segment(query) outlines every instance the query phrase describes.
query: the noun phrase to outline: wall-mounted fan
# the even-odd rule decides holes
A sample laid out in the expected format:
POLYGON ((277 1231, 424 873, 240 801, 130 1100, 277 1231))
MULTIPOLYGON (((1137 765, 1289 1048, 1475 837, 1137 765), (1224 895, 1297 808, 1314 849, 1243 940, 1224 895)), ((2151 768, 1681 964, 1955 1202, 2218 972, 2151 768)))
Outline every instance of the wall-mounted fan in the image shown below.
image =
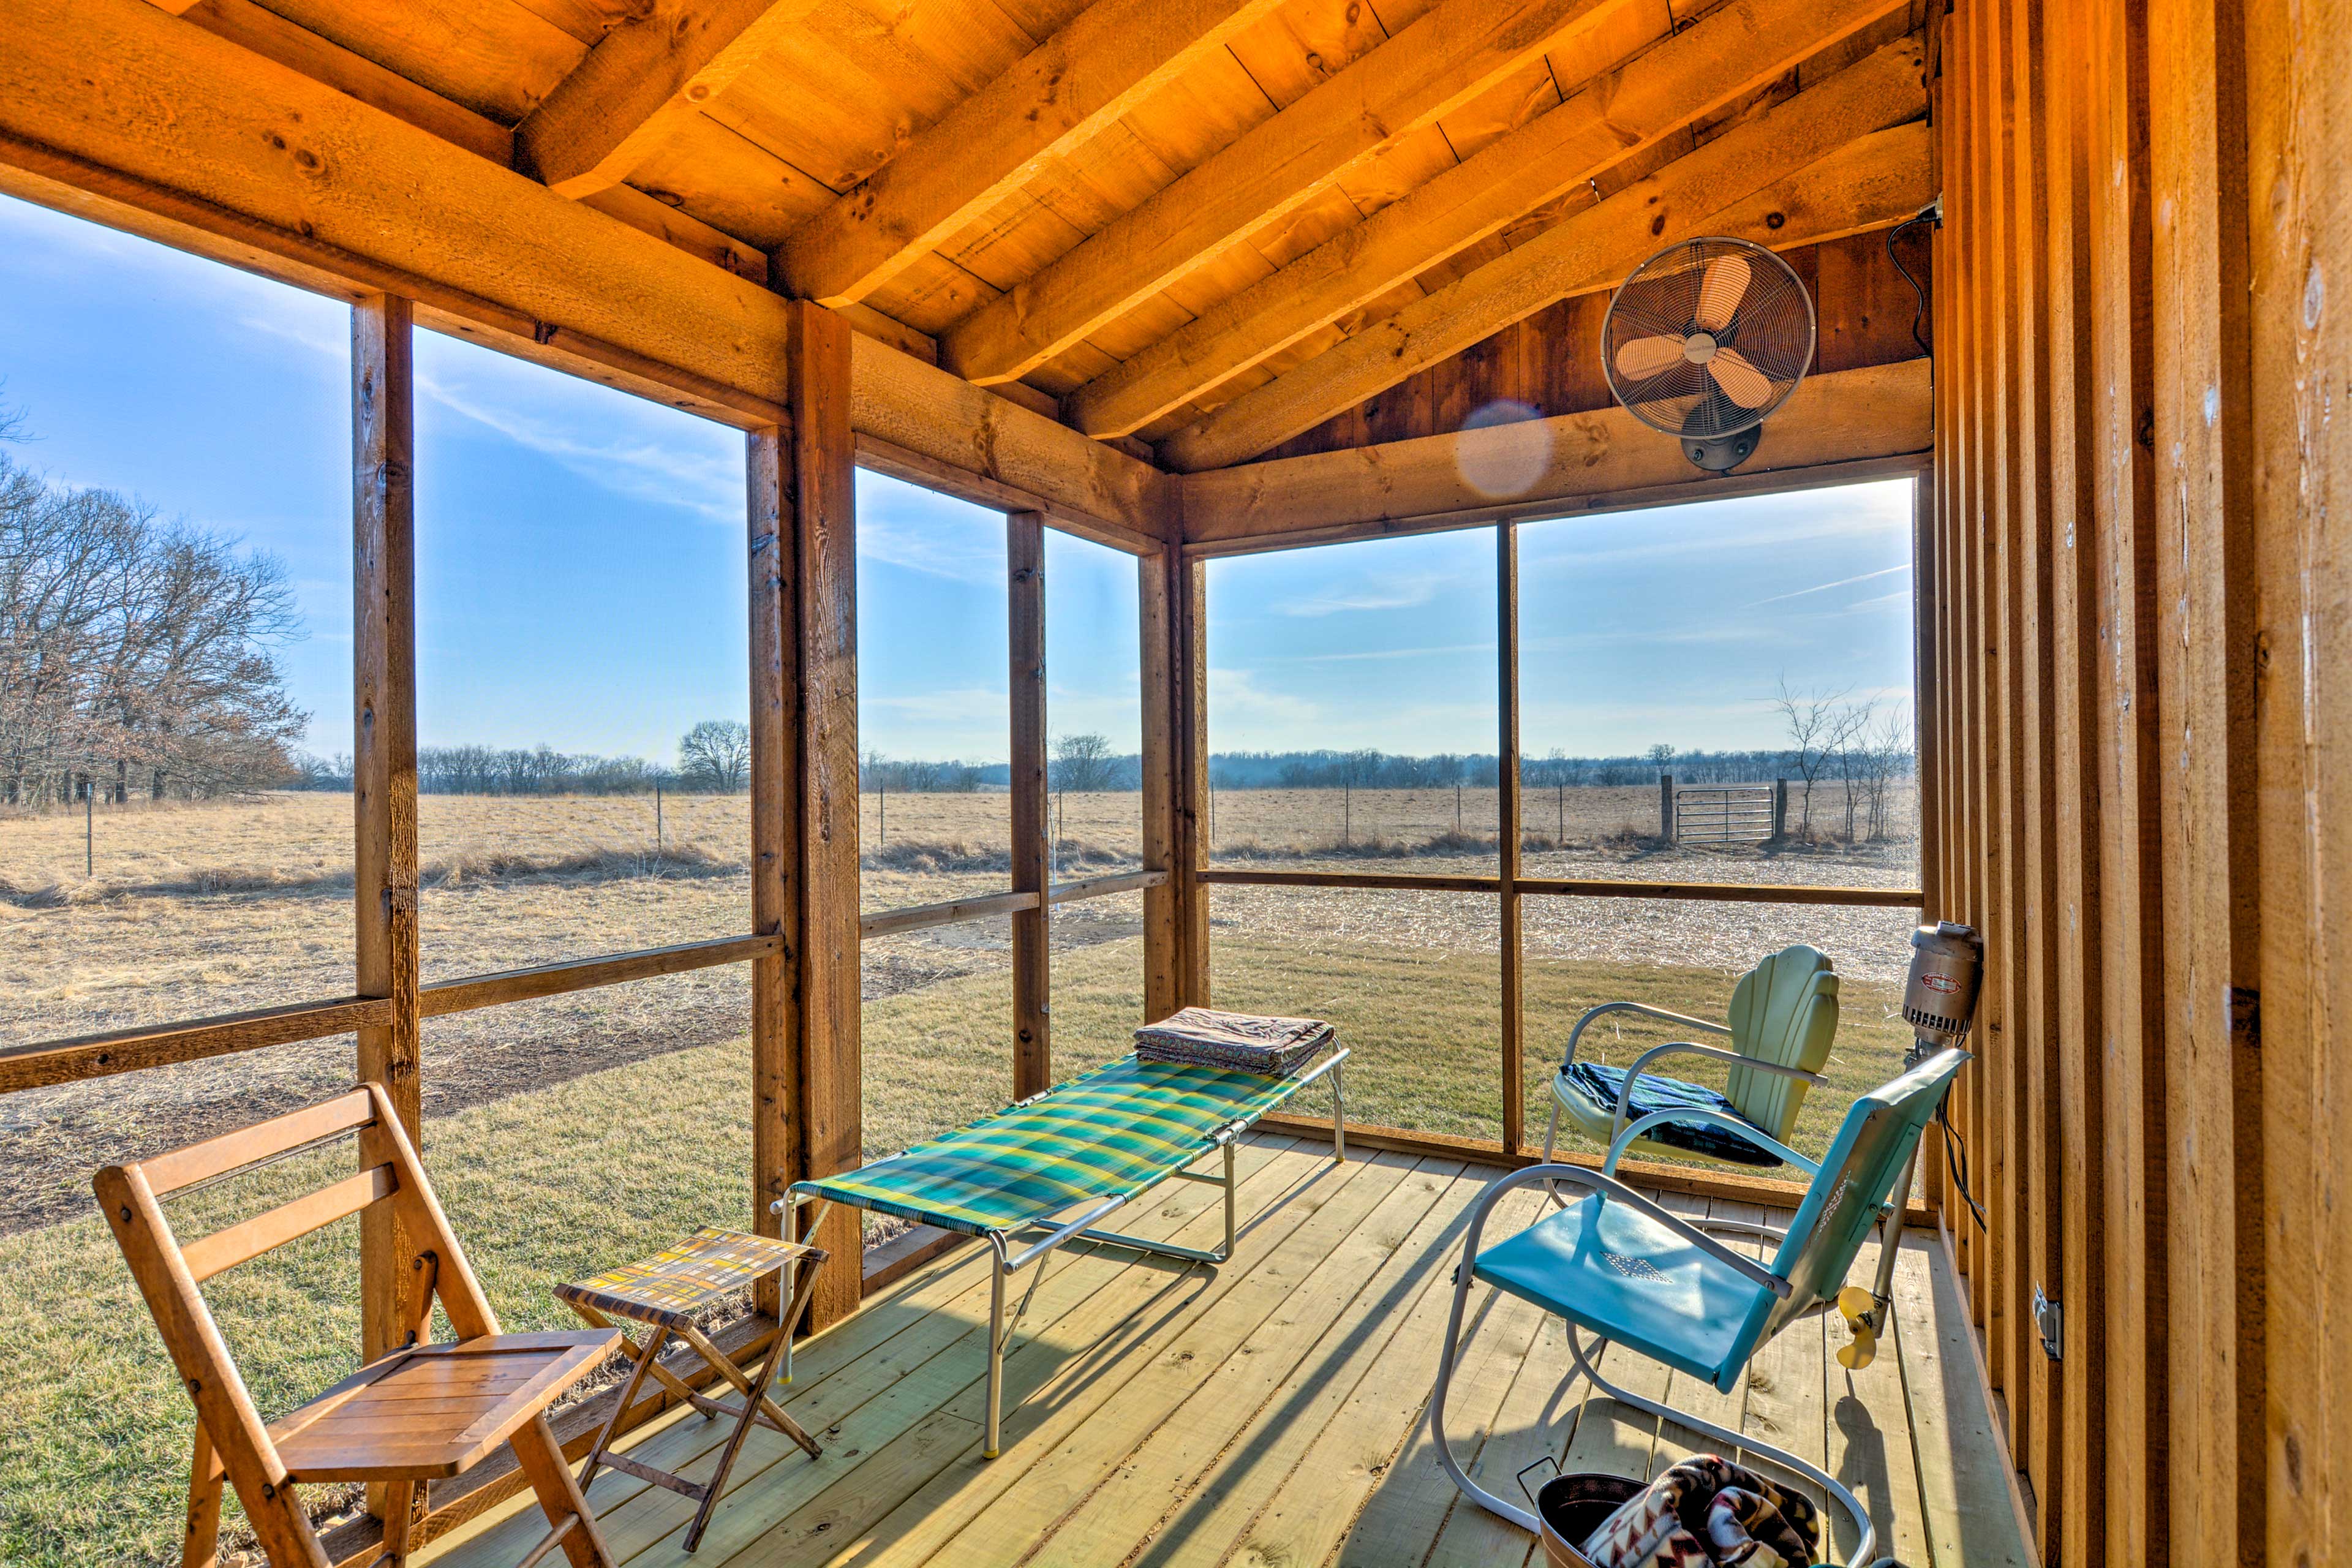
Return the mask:
POLYGON ((1612 392, 1626 408, 1647 426, 1680 438, 1689 460, 1709 472, 1726 472, 1753 454, 1763 422, 1793 391, 1811 363, 1817 332, 1812 301, 1800 279, 1777 254, 1748 241, 1703 237, 1674 245, 1646 260, 1617 289, 1603 322, 1602 362, 1612 392))

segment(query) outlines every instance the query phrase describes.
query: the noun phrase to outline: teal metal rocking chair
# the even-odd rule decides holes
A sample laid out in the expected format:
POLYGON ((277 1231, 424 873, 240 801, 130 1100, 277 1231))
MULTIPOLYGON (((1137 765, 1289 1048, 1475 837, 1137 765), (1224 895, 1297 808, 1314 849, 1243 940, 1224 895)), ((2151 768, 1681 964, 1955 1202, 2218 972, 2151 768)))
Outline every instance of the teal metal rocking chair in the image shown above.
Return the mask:
POLYGON ((1542 1150, 1549 1161, 1563 1119, 1603 1147, 1618 1144, 1636 1119, 1651 1130, 1630 1147, 1635 1154, 1768 1169, 1783 1163, 1772 1152, 1788 1142, 1809 1089, 1821 1080, 1839 1023, 1839 980, 1829 956, 1808 945, 1795 944, 1765 956, 1736 983, 1726 1023, 1717 1023, 1630 1001, 1607 1002, 1584 1012, 1571 1030, 1563 1059, 1550 1084, 1553 1100, 1542 1150), (1679 1039, 1647 1049, 1622 1070, 1577 1059, 1585 1029, 1601 1017, 1630 1013, 1728 1038, 1728 1049, 1679 1039), (1698 1057, 1728 1067, 1723 1092, 1664 1075, 1652 1066, 1664 1057, 1698 1057), (1650 1111, 1682 1106, 1730 1115, 1655 1118, 1650 1111))
POLYGON ((1574 1367, 1602 1394, 1633 1408, 1673 1419, 1728 1446, 1770 1459, 1822 1487, 1853 1519, 1861 1537, 1851 1568, 1868 1563, 1875 1536, 1867 1514, 1851 1490, 1818 1467, 1792 1454, 1609 1383, 1596 1371, 1600 1350, 1612 1342, 1731 1393, 1758 1350, 1792 1321, 1833 1302, 1872 1225, 1888 1219, 1884 1246, 1896 1243, 1900 1210, 1891 1192, 1968 1052, 1949 1047, 1853 1102, 1823 1161, 1818 1165, 1775 1141, 1774 1152, 1812 1173, 1808 1191, 1785 1233, 1769 1267, 1706 1234, 1717 1227, 1753 1236, 1758 1227, 1692 1220, 1671 1213, 1614 1178, 1618 1160, 1656 1121, 1727 1114, 1684 1108, 1637 1120, 1620 1133, 1601 1173, 1568 1164, 1538 1164, 1496 1180, 1473 1208, 1427 1420, 1444 1468, 1461 1490, 1483 1508, 1531 1531, 1540 1531, 1536 1515, 1476 1486, 1453 1454, 1445 1432, 1445 1405, 1469 1291, 1474 1279, 1566 1319, 1574 1367), (1506 1241, 1482 1247, 1483 1227, 1497 1202, 1511 1191, 1536 1182, 1582 1187, 1587 1193, 1506 1241))

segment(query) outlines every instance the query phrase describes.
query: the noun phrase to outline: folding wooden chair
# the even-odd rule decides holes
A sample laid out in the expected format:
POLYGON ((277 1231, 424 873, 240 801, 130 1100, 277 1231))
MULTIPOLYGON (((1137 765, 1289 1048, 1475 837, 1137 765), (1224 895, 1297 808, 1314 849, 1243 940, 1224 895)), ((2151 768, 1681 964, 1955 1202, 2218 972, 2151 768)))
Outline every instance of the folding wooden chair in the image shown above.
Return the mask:
POLYGON ((420 1487, 428 1480, 456 1477, 509 1444, 551 1527, 520 1566, 539 1564, 559 1543, 574 1568, 614 1568, 614 1562, 543 1413, 612 1351, 620 1336, 614 1330, 503 1335, 381 1086, 371 1083, 330 1101, 142 1162, 101 1169, 93 1179, 98 1196, 197 1412, 184 1563, 214 1565, 223 1482, 233 1486, 274 1568, 328 1568, 329 1558, 294 1490, 298 1483, 355 1481, 385 1484, 384 1542, 373 1563, 398 1568, 408 1560, 420 1487), (205 1279, 328 1224, 385 1205, 414 1251, 400 1321, 407 1325, 405 1343, 277 1422, 264 1424, 198 1289, 205 1279), (362 1172, 183 1247, 162 1212, 161 1197, 352 1130, 360 1131, 362 1172), (436 1295, 459 1337, 448 1344, 423 1342, 436 1295))
POLYGON ((642 1345, 624 1339, 622 1347, 636 1366, 580 1472, 580 1484, 585 1489, 600 1467, 610 1467, 695 1500, 698 1509, 682 1541, 685 1552, 695 1552, 751 1426, 762 1425, 791 1439, 814 1458, 822 1451, 814 1439, 768 1395, 828 1254, 820 1247, 707 1226, 663 1253, 553 1291, 593 1328, 613 1328, 615 1317, 651 1330, 642 1345), (711 1417, 728 1417, 736 1423, 713 1473, 699 1485, 627 1455, 609 1451, 618 1426, 648 1373, 673 1395, 711 1417), (694 1322, 692 1313, 720 1298, 790 1268, 798 1279, 757 1377, 749 1377, 694 1322), (663 1347, 674 1336, 694 1350, 717 1379, 733 1386, 740 1398, 731 1405, 696 1390, 659 1363, 663 1347))

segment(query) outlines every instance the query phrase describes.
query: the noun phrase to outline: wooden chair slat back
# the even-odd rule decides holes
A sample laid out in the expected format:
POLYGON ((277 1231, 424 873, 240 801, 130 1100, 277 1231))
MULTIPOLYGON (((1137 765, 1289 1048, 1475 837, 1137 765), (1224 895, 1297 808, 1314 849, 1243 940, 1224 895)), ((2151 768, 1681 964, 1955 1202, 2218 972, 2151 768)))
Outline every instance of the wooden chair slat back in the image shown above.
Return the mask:
POLYGON ((141 1165, 104 1167, 93 1179, 97 1195, 210 1443, 238 1494, 249 1521, 272 1563, 329 1568, 325 1553, 299 1503, 286 1469, 202 1296, 141 1165))
POLYGON ((364 1086, 330 1100, 137 1163, 151 1191, 159 1197, 287 1152, 307 1143, 364 1126, 376 1115, 375 1101, 364 1086))
POLYGON ((382 1087, 371 1082, 336 1099, 142 1162, 104 1168, 93 1178, 97 1194, 200 1420, 272 1563, 330 1568, 325 1553, 297 1500, 284 1465, 203 1297, 200 1282, 228 1268, 378 1203, 389 1205, 407 1249, 434 1256, 431 1268, 419 1270, 415 1325, 421 1339, 432 1300, 436 1295, 459 1339, 499 1334, 498 1321, 422 1170, 418 1156, 382 1087), (173 1232, 159 1197, 354 1129, 366 1169, 184 1247, 173 1232))
POLYGON ((391 1196, 400 1186, 394 1166, 385 1163, 312 1192, 226 1229, 184 1245, 182 1252, 193 1280, 199 1283, 257 1256, 354 1214, 391 1196))

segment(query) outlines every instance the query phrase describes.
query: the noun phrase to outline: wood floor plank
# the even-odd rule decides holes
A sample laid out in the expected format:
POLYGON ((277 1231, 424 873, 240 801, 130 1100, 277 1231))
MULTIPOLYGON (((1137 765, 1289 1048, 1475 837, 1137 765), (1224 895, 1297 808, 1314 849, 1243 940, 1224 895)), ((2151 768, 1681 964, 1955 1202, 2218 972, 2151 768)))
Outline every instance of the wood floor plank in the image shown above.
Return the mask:
POLYGON ((2006 1462, 1972 1363, 1968 1316, 1941 1244, 1912 1232, 1904 1238, 1905 1251, 1923 1254, 1933 1266, 1920 1270, 1898 1269, 1895 1292, 1900 1357, 1922 1489, 1925 1519, 1937 1568, 2025 1568, 2031 1562, 2000 1468, 2006 1462))
MULTIPOLYGON (((1166 1524, 1170 1542, 1192 1555, 1188 1506, 1194 1489, 1213 1467, 1228 1487, 1244 1481, 1254 1468, 1244 1437, 1273 1412, 1272 1427, 1302 1426, 1318 1392, 1344 1378, 1350 1389, 1365 1367, 1348 1354, 1349 1344, 1386 1339, 1429 1276, 1426 1244, 1444 1232, 1444 1215, 1429 1235, 1424 1226, 1464 1167, 1460 1162, 1426 1159, 1294 1287, 1265 1271, 1220 1306, 1220 1315, 1265 1309, 1247 1338, 1213 1369, 1165 1360, 1135 1380, 1110 1409, 1036 1467, 1017 1493, 1002 1499, 957 1537, 946 1554, 959 1561, 1026 1563, 1045 1552, 1053 1562, 1127 1563, 1166 1524), (1174 1409, 1145 1385, 1160 1377, 1176 1381, 1174 1409), (1077 1500, 1053 1523, 1043 1516, 1074 1490, 1077 1500)), ((1281 1477, 1278 1470, 1265 1479, 1267 1492, 1281 1477)))
MULTIPOLYGON (((816 1462, 768 1431, 752 1432, 701 1552, 681 1554, 687 1500, 607 1471, 590 1494, 626 1568, 775 1568, 809 1563, 1289 1568, 1336 1563, 1424 1568, 1528 1568, 1542 1559, 1534 1540, 1468 1504, 1436 1463, 1423 1419, 1467 1211, 1494 1172, 1395 1153, 1334 1171, 1318 1145, 1258 1140, 1242 1151, 1244 1211, 1323 1173, 1244 1241, 1234 1262, 1213 1272, 1113 1249, 1072 1249, 1050 1260, 1008 1363, 1005 1458, 980 1460, 987 1272, 982 1253, 934 1263, 800 1351, 783 1403, 827 1447, 816 1462)), ((1823 1462, 1870 1507, 1885 1552, 1916 1568, 2022 1568, 2029 1561, 1968 1346, 1964 1303, 1940 1245, 1913 1233, 1895 1277, 1895 1317, 1874 1366, 1851 1375, 1832 1358, 1847 1336, 1833 1314, 1802 1320, 1766 1347, 1733 1396, 1612 1346, 1601 1364, 1612 1379, 1823 1462)), ((1548 1451, 1570 1468, 1648 1476, 1684 1454, 1721 1447, 1690 1430, 1591 1400, 1574 1382, 1559 1319, 1476 1288, 1451 1413, 1458 1453, 1491 1490, 1516 1497, 1515 1471, 1548 1451)), ((1214 1189, 1181 1184, 1129 1216, 1128 1229, 1193 1244, 1213 1240, 1222 1223, 1214 1189)), ((706 1473, 728 1425, 689 1414, 656 1424, 628 1452, 693 1477, 706 1473)), ((513 1561, 542 1528, 533 1509, 427 1550, 437 1568, 490 1568, 513 1561)), ((1497 1236, 1536 1221, 1545 1200, 1528 1190, 1508 1198, 1489 1230, 1497 1236)), ((1853 1277, 1872 1276, 1875 1247, 1864 1246, 1853 1277)), ((1763 1213, 1717 1201, 1709 1212, 1759 1218, 1763 1213)), ((1697 1213, 1702 1200, 1666 1196, 1669 1207, 1697 1213)))
MULTIPOLYGON (((1124 1275, 1067 1320, 1066 1332, 1018 1346, 1007 1362, 1003 1453, 998 1460, 983 1460, 976 1446, 958 1454, 911 1494, 876 1498, 860 1516, 837 1515, 823 1499, 807 1521, 786 1521, 738 1559, 743 1564, 810 1562, 810 1549, 823 1542, 836 1563, 912 1563, 926 1562, 974 1516, 1019 1482, 1033 1463, 1121 1393, 1127 1381, 1204 1317, 1232 1290, 1271 1258, 1314 1255, 1354 1226, 1364 1194, 1350 1194, 1361 1180, 1376 1196, 1406 1173, 1398 1165, 1351 1159, 1272 1215, 1244 1242, 1234 1261, 1215 1271, 1160 1264, 1160 1285, 1148 1291, 1124 1275)), ((980 1407, 981 1388, 976 1383, 948 1413, 966 1417, 980 1407)))
MULTIPOLYGON (((1377 1564, 1417 1563, 1425 1555, 1459 1494, 1438 1459, 1424 1413, 1432 1391, 1462 1237, 1452 1233, 1436 1288, 1424 1296, 1418 1310, 1420 1357, 1398 1353, 1381 1379, 1366 1379, 1318 1436, 1294 1473, 1298 1478, 1252 1524, 1233 1562, 1257 1563, 1377 1564)), ((1473 1284, 1447 1409, 1448 1431, 1458 1456, 1475 1456, 1512 1387, 1544 1316, 1530 1305, 1473 1284)), ((1505 1237, 1536 1221, 1543 1199, 1525 1187, 1503 1198, 1488 1222, 1487 1236, 1505 1237)))
MULTIPOLYGON (((985 1249, 975 1249, 913 1277, 858 1313, 795 1348, 793 1382, 781 1385, 785 1408, 830 1450, 842 1446, 842 1426, 875 1397, 897 1395, 851 1432, 850 1441, 868 1440, 929 1398, 940 1404, 981 1373, 990 1275, 985 1249), (903 1383, 942 1356, 962 1358, 934 1366, 927 1383, 909 1389, 903 1383)), ((635 1478, 601 1471, 589 1493, 612 1550, 621 1562, 656 1541, 656 1527, 681 1531, 695 1505, 635 1478)), ((714 1461, 706 1459, 728 1436, 726 1423, 687 1415, 622 1447, 633 1458, 700 1480, 714 1461)), ((1297 1140, 1271 1138, 1248 1143, 1235 1154, 1243 1204, 1268 1202, 1302 1173, 1325 1163, 1297 1140)), ((1133 1233, 1153 1238, 1176 1236, 1188 1226, 1220 1226, 1218 1193, 1201 1184, 1173 1183, 1127 1218, 1133 1233)), ((1026 1326, 1048 1326, 1091 1294, 1100 1282, 1102 1263, 1071 1281, 1063 1273, 1090 1249, 1071 1247, 1048 1257, 1026 1326)), ((721 1507, 731 1511, 734 1494, 780 1461, 806 1457, 782 1436, 758 1427, 748 1437, 721 1507)), ((529 1549, 546 1526, 533 1506, 483 1534, 478 1563, 512 1562, 529 1549)), ((1101 1257, 1136 1267, 1137 1254, 1115 1250, 1101 1257)))
MULTIPOLYGON (((1834 1357, 1852 1339, 1842 1317, 1833 1311, 1826 1316, 1829 1471, 1861 1499, 1878 1533, 1873 1553, 1925 1568, 1931 1559, 1903 1384, 1899 1324, 1893 1313, 1871 1365, 1850 1373, 1834 1357)), ((1881 1250, 1874 1234, 1857 1257, 1849 1278, 1858 1283, 1874 1282, 1881 1250)), ((1899 1258, 1898 1272, 1924 1266, 1923 1258, 1899 1258)), ((1851 1554, 1843 1531, 1832 1533, 1842 1554, 1851 1554)))
MULTIPOLYGON (((1465 1209, 1493 1176, 1491 1170, 1474 1167, 1455 1177, 1359 1299, 1360 1313, 1325 1335, 1308 1374, 1297 1380, 1280 1401, 1262 1407, 1181 1509, 1169 1510, 1150 1538, 1129 1554, 1129 1568, 1215 1563, 1233 1554, 1271 1503, 1297 1489, 1320 1489, 1325 1478, 1307 1468, 1307 1455, 1370 1378, 1409 1385, 1433 1375, 1448 1288, 1447 1275, 1465 1209)), ((1402 1416, 1408 1424, 1421 1418, 1416 1408, 1402 1416)))
MULTIPOLYGON (((1188 1300, 1208 1296, 1203 1269, 1116 1249, 1071 1248, 1045 1260, 1060 1268, 1045 1277, 1004 1361, 1004 1458, 982 1461, 977 1440, 985 1415, 985 1310, 975 1310, 965 1354, 943 1352, 911 1378, 830 1430, 830 1438, 859 1462, 846 1470, 782 1465, 751 1478, 723 1499, 695 1562, 809 1562, 842 1538, 845 1521, 859 1527, 887 1513, 906 1495, 899 1479, 927 1480, 970 1450, 974 1466, 1006 1467, 1010 1477, 1027 1468, 1014 1453, 1024 1426, 1037 1417, 1023 1409, 1042 1384, 1051 1391, 1076 1367, 1115 1380, 1148 1356, 1153 1310, 1184 1312, 1188 1300), (1055 1306, 1040 1319, 1040 1304, 1051 1291, 1055 1306), (909 1458, 929 1456, 929 1471, 909 1458)), ((1289 1205, 1308 1224, 1370 1173, 1373 1181, 1402 1171, 1356 1163, 1335 1168, 1323 1157, 1298 1151, 1273 1163, 1244 1194, 1244 1204, 1262 1204, 1311 1173, 1328 1173, 1310 1193, 1323 1195, 1289 1205)), ((1209 1284, 1246 1277, 1290 1236, 1278 1222, 1245 1239, 1238 1254, 1209 1284)), ((1182 1246, 1206 1246, 1223 1230, 1221 1211, 1196 1214, 1173 1234, 1182 1246)), ((631 1568, 671 1568, 688 1562, 675 1536, 631 1562, 631 1568)), ((1014 1304, 1028 1280, 1024 1270, 1007 1293, 1014 1304)))

